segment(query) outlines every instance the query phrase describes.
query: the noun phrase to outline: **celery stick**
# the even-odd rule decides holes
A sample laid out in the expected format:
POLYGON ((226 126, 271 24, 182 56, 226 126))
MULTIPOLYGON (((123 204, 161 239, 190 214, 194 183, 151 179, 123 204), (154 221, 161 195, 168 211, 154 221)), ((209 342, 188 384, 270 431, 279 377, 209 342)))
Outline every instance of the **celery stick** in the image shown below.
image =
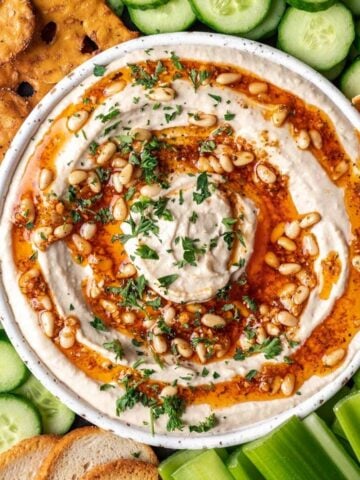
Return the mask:
POLYGON ((201 454, 202 450, 180 450, 170 456, 161 462, 158 469, 160 476, 163 480, 173 480, 172 474, 180 467, 186 463, 190 460, 201 454))
POLYGON ((339 420, 336 417, 331 427, 333 432, 338 436, 343 439, 347 441, 348 441, 347 437, 343 429, 340 424, 339 420))
POLYGON ((318 442, 324 449, 331 459, 339 469, 344 479, 353 480, 360 477, 360 468, 347 453, 335 435, 322 419, 317 414, 313 413, 306 418, 303 422, 309 431, 318 442))
POLYGON ((334 408, 335 414, 346 436, 359 461, 360 459, 360 391, 358 391, 349 395, 337 403, 334 408))
POLYGON ((226 448, 216 448, 214 449, 222 461, 225 462, 229 456, 229 455, 226 448))
POLYGON ((172 476, 174 480, 234 480, 232 476, 215 450, 207 450, 186 463, 174 472, 172 476))
POLYGON ((268 480, 343 480, 346 478, 307 428, 297 417, 293 417, 264 437, 246 445, 243 448, 244 453, 264 476, 268 480))
POLYGON ((350 389, 348 386, 344 386, 331 398, 315 411, 330 427, 335 419, 335 414, 333 410, 336 403, 350 393, 350 389))
POLYGON ((263 480, 264 478, 258 471, 245 455, 243 452, 243 447, 238 447, 229 457, 226 463, 227 468, 235 479, 236 480, 263 480))

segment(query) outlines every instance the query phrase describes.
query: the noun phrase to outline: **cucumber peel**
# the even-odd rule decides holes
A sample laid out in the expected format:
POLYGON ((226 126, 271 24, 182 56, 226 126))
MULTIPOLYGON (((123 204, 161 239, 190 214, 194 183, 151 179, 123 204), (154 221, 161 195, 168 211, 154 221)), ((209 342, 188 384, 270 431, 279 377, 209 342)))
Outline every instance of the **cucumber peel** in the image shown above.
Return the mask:
POLYGON ((287 0, 288 3, 292 6, 298 9, 303 10, 310 12, 315 12, 325 10, 332 6, 336 1, 337 0, 287 0))
POLYGON ((170 0, 123 0, 124 4, 129 7, 131 8, 144 10, 149 9, 153 9, 161 6, 166 4, 170 0))
POLYGON ((26 366, 22 361, 3 330, 1 330, 0 341, 0 364, 2 367, 0 370, 0 392, 9 392, 16 388, 25 382, 30 374, 30 373, 26 366))
POLYGON ((360 57, 357 57, 354 61, 345 71, 342 76, 340 80, 340 86, 341 90, 344 94, 350 100, 360 94, 360 57))
POLYGON ((285 0, 272 0, 270 8, 264 20, 257 26, 253 29, 243 35, 244 37, 252 40, 265 39, 270 37, 276 30, 284 13, 286 8, 286 4, 285 0))

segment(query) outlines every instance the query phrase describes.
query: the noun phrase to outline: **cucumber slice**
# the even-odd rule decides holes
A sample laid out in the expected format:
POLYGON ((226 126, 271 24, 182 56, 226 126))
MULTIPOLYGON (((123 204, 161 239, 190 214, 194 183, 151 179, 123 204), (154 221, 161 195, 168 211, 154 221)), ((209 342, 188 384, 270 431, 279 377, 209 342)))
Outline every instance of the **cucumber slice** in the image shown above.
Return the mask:
POLYGON ((260 473, 250 461, 243 452, 243 447, 238 447, 230 456, 225 464, 235 480, 263 480, 264 478, 260 473))
POLYGON ((360 427, 359 429, 360 421, 360 392, 356 392, 349 395, 337 403, 334 408, 335 414, 339 423, 359 461, 360 459, 360 427))
POLYGON ((25 399, 11 394, 0 394, 0 453, 8 449, 23 439, 37 435, 41 433, 41 420, 39 414, 33 405, 25 399))
POLYGON ((195 22, 196 18, 188 0, 171 0, 165 4, 153 9, 142 10, 133 8, 129 8, 129 12, 131 19, 140 31, 146 34, 152 34, 182 31, 187 29, 195 22))
POLYGON ((332 6, 336 1, 337 0, 287 0, 290 5, 298 9, 304 10, 306 11, 313 12, 325 10, 332 6))
POLYGON ((243 447, 243 451, 250 460, 260 472, 268 480, 290 479, 295 480, 342 480, 345 478, 335 464, 322 447, 301 421, 296 417, 292 417, 269 434, 262 438, 248 444, 243 447))
POLYGON ((278 42, 281 49, 290 54, 296 57, 318 70, 329 70, 345 59, 348 54, 355 35, 353 19, 351 13, 344 5, 337 3, 325 11, 310 13, 290 7, 285 14, 280 24, 278 42))
POLYGON ((351 100, 353 98, 360 94, 360 57, 358 57, 346 70, 343 74, 340 80, 340 87, 345 96, 351 100))
POLYGON ((286 4, 285 0, 272 0, 270 8, 264 20, 256 27, 243 35, 246 38, 254 40, 263 39, 269 38, 276 30, 281 19, 284 13, 286 8, 286 4))
POLYGON ((330 429, 323 420, 320 419, 314 412, 302 421, 312 435, 324 449, 335 464, 342 474, 342 478, 349 480, 360 478, 360 468, 347 453, 332 431, 330 429))
POLYGON ((327 78, 327 79, 332 81, 336 79, 342 72, 343 71, 346 64, 346 59, 344 59, 344 60, 332 68, 328 70, 323 71, 319 70, 319 72, 327 78))
POLYGON ((172 474, 173 480, 188 480, 192 479, 211 480, 234 480, 232 476, 214 449, 203 452, 183 465, 172 474))
POLYGON ((37 408, 41 416, 44 433, 56 434, 61 435, 67 432, 70 428, 75 418, 75 414, 42 386, 40 382, 35 377, 31 375, 25 384, 18 388, 14 393, 19 394, 31 401, 37 408))
POLYGON ((10 343, 4 331, 1 329, 0 342, 0 392, 8 392, 16 388, 27 380, 29 376, 29 371, 18 355, 14 348, 10 343))
POLYGON ((107 2, 109 6, 113 11, 116 15, 120 17, 122 15, 124 7, 124 4, 122 0, 107 0, 107 2))
POLYGON ((168 457, 160 463, 158 469, 160 476, 163 480, 173 480, 172 474, 183 465, 197 456, 203 451, 199 450, 181 450, 168 457))
POLYGON ((342 0, 344 4, 346 4, 353 14, 357 16, 360 16, 360 4, 359 0, 342 0))
POLYGON ((129 7, 137 9, 142 9, 144 10, 149 9, 156 8, 165 4, 170 0, 123 0, 124 4, 129 7))
POLYGON ((270 8, 271 0, 190 0, 197 17, 202 22, 217 31, 230 34, 242 34, 250 31, 260 24, 266 16, 270 8))
POLYGON ((335 414, 333 410, 334 407, 337 402, 346 396, 350 393, 350 388, 347 386, 345 386, 340 390, 331 398, 315 411, 330 427, 335 419, 335 414))

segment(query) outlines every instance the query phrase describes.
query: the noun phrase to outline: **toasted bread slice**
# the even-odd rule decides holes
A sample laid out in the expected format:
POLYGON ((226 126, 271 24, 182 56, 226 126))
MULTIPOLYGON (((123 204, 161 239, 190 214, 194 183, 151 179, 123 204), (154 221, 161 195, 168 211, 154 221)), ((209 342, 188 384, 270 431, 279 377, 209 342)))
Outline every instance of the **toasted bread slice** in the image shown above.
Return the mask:
POLYGON ((34 480, 44 460, 55 445, 58 440, 58 437, 50 435, 42 435, 27 439, 26 439, 0 455, 0 476, 1 480, 34 480))
POLYGON ((42 465, 36 480, 79 480, 87 472, 97 466, 121 459, 134 459, 136 456, 139 460, 157 465, 157 460, 156 456, 151 448, 145 445, 136 442, 132 440, 125 439, 95 427, 84 427, 73 431, 61 438, 42 465))
POLYGON ((158 475, 157 468, 153 465, 143 462, 135 460, 122 459, 99 466, 91 470, 80 479, 83 480, 158 480, 158 475))

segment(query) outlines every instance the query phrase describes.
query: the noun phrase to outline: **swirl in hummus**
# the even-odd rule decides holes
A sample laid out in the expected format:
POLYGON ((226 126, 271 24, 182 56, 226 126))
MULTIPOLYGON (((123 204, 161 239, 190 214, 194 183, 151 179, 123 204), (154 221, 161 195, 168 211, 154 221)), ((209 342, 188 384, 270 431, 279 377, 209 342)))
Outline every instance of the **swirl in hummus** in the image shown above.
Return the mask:
POLYGON ((180 430, 194 436, 207 431, 229 431, 268 418, 308 398, 338 374, 353 357, 360 323, 356 313, 360 311, 360 257, 358 176, 356 168, 359 146, 355 131, 333 104, 308 83, 283 68, 225 49, 180 47, 174 51, 163 47, 133 54, 97 71, 58 105, 27 150, 13 180, 2 221, 5 250, 2 259, 5 288, 17 320, 28 341, 60 379, 98 409, 125 422, 160 432, 180 430))

